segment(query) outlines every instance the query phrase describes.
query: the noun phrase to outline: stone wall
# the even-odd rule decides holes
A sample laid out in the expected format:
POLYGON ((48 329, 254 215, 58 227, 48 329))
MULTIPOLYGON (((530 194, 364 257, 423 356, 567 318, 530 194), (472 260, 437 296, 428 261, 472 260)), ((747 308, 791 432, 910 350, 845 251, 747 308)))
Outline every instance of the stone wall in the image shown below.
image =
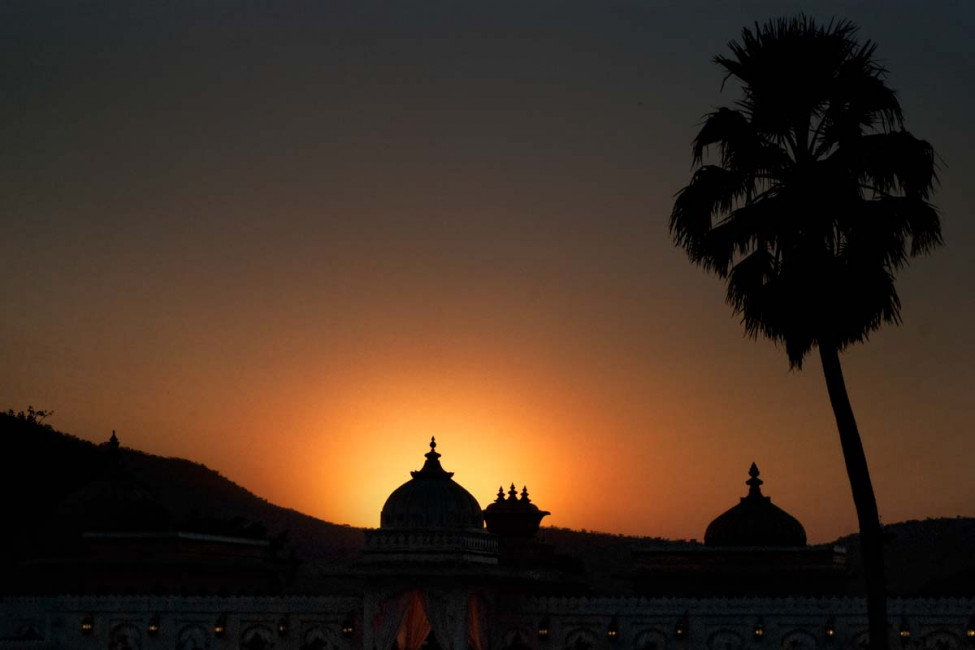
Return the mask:
MULTIPOLYGON (((755 650, 859 649, 866 637, 866 601, 850 598, 647 598, 574 598, 508 597, 497 595, 488 616, 490 648, 500 650, 755 650)), ((363 645, 363 597, 294 597, 63 596, 0 599, 0 649, 116 649, 149 650, 294 649, 360 650, 363 645), (87 621, 91 631, 82 628, 87 621)), ((890 599, 892 647, 940 650, 975 648, 975 598, 959 599, 890 599), (909 637, 899 637, 902 629, 909 637)))
POLYGON ((342 628, 362 609, 359 597, 264 597, 84 596, 71 597, 6 598, 0 601, 0 648, 42 648, 160 650, 218 650, 224 648, 349 650, 357 646, 358 620, 351 636, 343 635, 342 628), (90 631, 82 629, 87 621, 92 625, 90 631))
MULTIPOLYGON (((495 619, 491 647, 507 648, 524 644, 529 650, 669 650, 674 649, 713 650, 772 649, 804 650, 832 648, 857 649, 865 642, 867 625, 865 600, 852 598, 654 598, 650 599, 580 598, 524 598, 510 603, 495 619)), ((902 647, 947 650, 975 648, 975 599, 890 599, 892 647, 902 647), (909 636, 900 638, 901 626, 909 636)))

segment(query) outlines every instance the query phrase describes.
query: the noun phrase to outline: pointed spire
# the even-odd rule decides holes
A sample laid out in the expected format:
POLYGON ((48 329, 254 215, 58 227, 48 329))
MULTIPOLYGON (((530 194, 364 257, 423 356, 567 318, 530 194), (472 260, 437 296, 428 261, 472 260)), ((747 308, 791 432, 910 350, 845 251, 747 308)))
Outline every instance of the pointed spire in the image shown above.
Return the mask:
POLYGON ((437 459, 442 455, 435 451, 437 444, 435 440, 435 436, 431 436, 430 447, 430 451, 424 456, 427 458, 433 460, 437 459))
POLYGON ((109 440, 102 445, 104 452, 105 462, 103 471, 106 473, 106 477, 114 479, 118 477, 121 473, 122 462, 120 448, 120 444, 117 436, 115 430, 112 430, 112 434, 109 440))
POLYGON ((541 519, 550 514, 548 511, 542 511, 530 500, 527 486, 522 486, 520 498, 515 484, 511 482, 506 499, 503 488, 499 488, 497 500, 489 505, 483 512, 488 531, 498 535, 503 538, 528 540, 534 537, 538 530, 541 519))
POLYGON ((749 487, 749 497, 763 497, 760 486, 765 482, 758 478, 760 473, 755 463, 753 462, 749 470, 750 479, 746 483, 749 487))
POLYGON ((427 478, 436 477, 451 477, 453 473, 444 471, 438 459, 442 456, 436 450, 437 444, 435 440, 435 436, 431 436, 430 444, 430 451, 425 454, 426 461, 420 471, 412 471, 410 476, 427 478))

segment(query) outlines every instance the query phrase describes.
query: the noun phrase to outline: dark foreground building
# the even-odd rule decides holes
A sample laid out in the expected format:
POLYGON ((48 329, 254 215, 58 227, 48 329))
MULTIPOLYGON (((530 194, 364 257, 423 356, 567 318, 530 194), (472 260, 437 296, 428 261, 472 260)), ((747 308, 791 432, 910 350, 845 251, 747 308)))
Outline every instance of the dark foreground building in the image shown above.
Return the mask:
MULTIPOLYGON (((866 637, 866 607, 863 599, 843 596, 847 574, 843 549, 808 547, 802 525, 763 495, 757 468, 752 466, 748 495, 709 525, 703 546, 635 551, 626 596, 595 596, 578 559, 560 556, 536 537, 540 522, 547 513, 533 504, 526 490, 503 492, 485 510, 442 466, 433 440, 423 467, 390 495, 382 509, 379 528, 368 532, 363 555, 353 565, 317 567, 300 589, 282 578, 289 570, 260 543, 235 537, 143 532, 104 532, 88 535, 85 559, 55 558, 26 569, 52 585, 65 585, 63 595, 10 596, 0 600, 0 648, 156 649, 335 650, 705 650, 860 648, 866 637), (124 593, 91 595, 90 585, 117 586, 124 593), (205 588, 216 583, 231 592, 223 596, 205 588)), ((975 647, 975 598, 890 600, 891 638, 905 647, 946 650, 975 647)))

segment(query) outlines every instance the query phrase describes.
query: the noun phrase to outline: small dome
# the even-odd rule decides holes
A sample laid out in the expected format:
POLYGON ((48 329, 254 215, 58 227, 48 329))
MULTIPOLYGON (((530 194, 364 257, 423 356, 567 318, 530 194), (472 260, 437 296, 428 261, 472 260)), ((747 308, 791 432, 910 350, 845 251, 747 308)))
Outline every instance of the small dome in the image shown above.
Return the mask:
POLYGON ((498 498, 485 509, 483 514, 489 531, 502 537, 517 538, 531 538, 537 534, 542 518, 550 514, 548 511, 541 511, 536 505, 532 503, 528 495, 527 487, 523 488, 520 500, 514 484, 511 484, 508 497, 505 498, 503 488, 499 487, 498 498))
POLYGON ((439 461, 440 454, 435 451, 436 445, 435 439, 431 437, 430 450, 425 456, 427 460, 421 470, 411 472, 412 478, 391 493, 384 504, 381 514, 380 529, 418 529, 483 530, 484 521, 479 503, 467 490, 452 480, 453 473, 444 471, 439 461))
POLYGON ((806 534, 803 527, 798 520, 771 503, 770 497, 762 495, 760 487, 763 483, 756 465, 752 463, 749 473, 751 478, 745 484, 749 485, 749 494, 741 499, 740 503, 722 514, 710 523, 705 534, 705 545, 710 546, 733 547, 794 547, 806 545, 806 534))

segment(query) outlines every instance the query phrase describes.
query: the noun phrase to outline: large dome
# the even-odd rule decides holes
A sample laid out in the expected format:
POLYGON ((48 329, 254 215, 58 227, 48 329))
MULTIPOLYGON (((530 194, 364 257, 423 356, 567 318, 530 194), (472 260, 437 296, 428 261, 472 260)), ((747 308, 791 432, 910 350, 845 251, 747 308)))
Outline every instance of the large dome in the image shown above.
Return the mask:
POLYGON ((781 509, 771 503, 770 497, 762 495, 760 487, 764 481, 758 478, 759 472, 756 465, 752 463, 749 473, 751 478, 745 483, 750 487, 748 496, 741 498, 740 503, 717 517, 708 527, 705 534, 705 544, 709 546, 732 547, 797 547, 806 545, 806 534, 803 527, 799 521, 781 509))
POLYGON ((429 451, 425 456, 427 460, 421 470, 411 472, 412 478, 391 493, 382 508, 380 529, 441 530, 482 530, 484 522, 481 507, 475 498, 464 488, 452 480, 453 473, 445 471, 439 463, 440 454, 436 452, 436 441, 432 437, 429 451))

